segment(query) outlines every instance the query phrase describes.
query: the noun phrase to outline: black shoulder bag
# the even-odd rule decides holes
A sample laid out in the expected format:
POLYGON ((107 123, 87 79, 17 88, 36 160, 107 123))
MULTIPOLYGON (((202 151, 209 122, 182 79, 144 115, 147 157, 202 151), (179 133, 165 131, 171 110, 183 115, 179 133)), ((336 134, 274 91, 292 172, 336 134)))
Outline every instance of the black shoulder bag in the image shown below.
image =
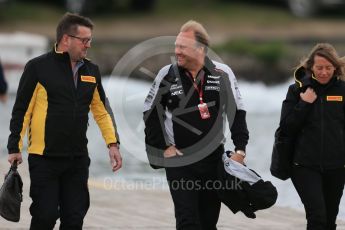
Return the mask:
POLYGON ((272 175, 277 178, 283 180, 285 180, 291 177, 292 161, 293 161, 294 151, 294 142, 293 138, 285 136, 283 134, 279 126, 275 133, 275 137, 272 154, 270 169, 272 175))
POLYGON ((17 162, 14 162, 5 178, 5 180, 0 190, 0 215, 4 218, 9 221, 18 222, 20 219, 20 211, 22 199, 22 191, 23 183, 20 175, 17 170, 17 162))

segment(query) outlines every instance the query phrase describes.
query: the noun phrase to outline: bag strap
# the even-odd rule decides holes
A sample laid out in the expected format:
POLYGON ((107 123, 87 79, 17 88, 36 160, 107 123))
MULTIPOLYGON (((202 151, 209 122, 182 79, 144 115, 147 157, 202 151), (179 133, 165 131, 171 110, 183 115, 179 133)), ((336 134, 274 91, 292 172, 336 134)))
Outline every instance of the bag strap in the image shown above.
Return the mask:
POLYGON ((10 168, 8 172, 5 176, 5 181, 7 177, 9 175, 11 171, 13 172, 17 172, 17 169, 18 165, 17 160, 13 160, 15 161, 12 163, 10 168))
POLYGON ((15 159, 11 165, 11 166, 10 170, 17 171, 18 163, 17 159, 16 161, 15 159))

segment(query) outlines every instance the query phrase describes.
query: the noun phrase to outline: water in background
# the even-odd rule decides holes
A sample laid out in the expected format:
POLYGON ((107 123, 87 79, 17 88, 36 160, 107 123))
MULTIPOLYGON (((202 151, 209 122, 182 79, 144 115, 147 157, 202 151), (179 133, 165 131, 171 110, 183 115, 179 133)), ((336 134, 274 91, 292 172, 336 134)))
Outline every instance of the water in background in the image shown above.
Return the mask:
MULTIPOLYGON (((110 167, 108 160, 108 152, 99 130, 90 113, 90 124, 88 132, 90 156, 92 160, 90 171, 90 177, 97 178, 104 181, 123 180, 127 182, 143 182, 152 188, 167 188, 164 171, 151 169, 146 160, 142 116, 142 111, 144 99, 150 88, 150 83, 124 78, 110 77, 112 78, 104 79, 103 84, 114 112, 121 139, 121 150, 124 160, 123 168, 117 173, 112 173, 110 167)), ((240 89, 245 101, 247 112, 247 121, 250 134, 250 139, 247 149, 247 165, 255 170, 266 180, 271 180, 278 190, 279 195, 277 205, 290 207, 302 210, 303 207, 297 194, 290 180, 286 181, 281 181, 272 177, 269 171, 270 160, 273 142, 274 132, 278 125, 280 112, 281 103, 285 96, 289 82, 276 86, 268 87, 260 83, 254 83, 240 82, 240 89)), ((11 111, 14 101, 13 95, 5 105, 0 104, 0 125, 1 129, 0 138, 1 143, 0 150, 3 155, 6 154, 6 148, 7 138, 9 133, 8 129, 11 111)), ((341 205, 339 217, 345 220, 345 200, 343 197, 341 205)), ((230 138, 229 137, 226 145, 227 149, 233 149, 230 138)))

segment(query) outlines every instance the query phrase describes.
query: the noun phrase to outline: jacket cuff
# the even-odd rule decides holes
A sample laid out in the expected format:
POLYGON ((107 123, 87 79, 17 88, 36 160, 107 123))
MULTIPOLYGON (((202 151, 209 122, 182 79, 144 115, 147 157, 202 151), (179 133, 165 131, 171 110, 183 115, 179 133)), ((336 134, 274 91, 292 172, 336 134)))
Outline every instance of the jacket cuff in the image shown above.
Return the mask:
POLYGON ((19 153, 20 153, 20 150, 18 149, 8 149, 8 154, 19 153))
POLYGON ((111 143, 107 145, 108 148, 113 147, 117 147, 119 150, 120 146, 120 143, 118 142, 114 143, 111 143))
POLYGON ((238 145, 235 147, 235 151, 240 150, 244 151, 245 153, 246 151, 246 146, 244 145, 238 145))

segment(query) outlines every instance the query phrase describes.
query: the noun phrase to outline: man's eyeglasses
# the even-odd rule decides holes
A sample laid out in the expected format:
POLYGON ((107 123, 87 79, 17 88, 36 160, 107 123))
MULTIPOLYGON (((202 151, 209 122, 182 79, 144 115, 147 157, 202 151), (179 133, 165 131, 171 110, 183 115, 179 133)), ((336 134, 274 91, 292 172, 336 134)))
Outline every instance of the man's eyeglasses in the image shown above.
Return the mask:
POLYGON ((89 43, 90 42, 91 43, 92 42, 92 38, 82 38, 77 36, 71 35, 67 35, 70 37, 71 37, 75 38, 79 40, 85 45, 89 43))

